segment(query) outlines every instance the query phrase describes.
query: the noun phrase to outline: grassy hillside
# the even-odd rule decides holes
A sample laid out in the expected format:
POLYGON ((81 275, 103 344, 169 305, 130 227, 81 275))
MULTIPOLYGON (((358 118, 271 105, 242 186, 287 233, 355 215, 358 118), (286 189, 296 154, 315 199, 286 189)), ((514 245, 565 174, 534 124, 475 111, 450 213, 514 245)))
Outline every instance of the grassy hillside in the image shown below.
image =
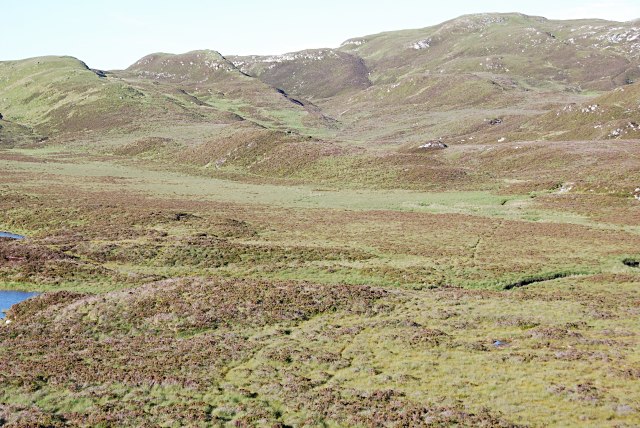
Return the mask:
POLYGON ((31 128, 8 121, 4 120, 0 120, 0 147, 4 149, 18 146, 31 144, 43 141, 45 137, 40 136, 34 132, 31 128))
POLYGON ((621 23, 598 20, 557 21, 517 14, 483 14, 464 16, 429 28, 391 32, 350 39, 339 48, 304 51, 269 57, 235 57, 231 60, 246 73, 302 98, 313 100, 329 115, 340 122, 338 138, 349 140, 373 140, 385 142, 417 142, 422 138, 456 137, 476 133, 484 121, 505 115, 513 125, 528 122, 532 117, 571 103, 582 103, 599 91, 608 91, 636 81, 640 76, 640 30, 632 23, 621 23))
POLYGON ((229 58, 239 69, 277 88, 281 88, 290 93, 310 100, 328 98, 344 93, 365 89, 371 84, 368 77, 369 72, 363 60, 357 56, 331 49, 316 49, 274 56, 259 56, 233 57, 229 58))
MULTIPOLYGON (((432 138, 474 134, 485 120, 508 115, 510 123, 528 122, 532 116, 573 103, 581 104, 588 101, 579 99, 579 94, 590 95, 589 90, 610 90, 638 80, 640 47, 640 32, 634 25, 600 21, 550 21, 542 18, 510 14, 465 16, 431 28, 387 33, 350 40, 344 43, 341 50, 360 56, 371 71, 370 78, 376 89, 355 99, 339 100, 341 111, 345 111, 345 103, 355 111, 377 112, 384 108, 384 114, 391 123, 401 122, 412 125, 399 127, 406 131, 408 127, 415 133, 428 132, 432 138), (473 106, 482 116, 471 117, 460 110, 461 106, 473 106), (432 114, 443 109, 452 112, 447 118, 436 118, 432 114), (376 108, 365 109, 367 104, 376 108)), ((377 127, 379 135, 388 140, 407 140, 402 134, 377 127)), ((382 115, 363 118, 369 127, 374 127, 382 115)), ((363 120, 359 117, 348 118, 348 110, 343 120, 358 124, 363 120)), ((535 137, 524 134, 521 139, 535 137)))
POLYGON ((293 132, 321 133, 332 125, 316 108, 306 108, 272 88, 239 72, 232 64, 210 52, 193 53, 206 69, 195 69, 189 64, 190 73, 179 78, 169 73, 172 66, 182 67, 181 62, 193 56, 180 57, 167 66, 156 56, 143 59, 149 70, 143 70, 140 62, 129 71, 104 73, 91 70, 81 61, 68 57, 47 57, 0 63, 2 79, 0 83, 0 111, 4 116, 3 141, 15 140, 9 133, 16 134, 21 126, 24 131, 61 139, 65 135, 83 134, 83 138, 95 138, 94 132, 106 132, 113 136, 135 136, 142 138, 172 133, 171 128, 176 127, 183 129, 179 139, 191 145, 204 136, 216 135, 222 127, 230 127, 241 133, 245 129, 270 129, 293 132), (156 63, 149 62, 155 57, 156 63))
POLYGON ((127 69, 127 73, 122 74, 125 79, 131 79, 135 76, 134 84, 145 84, 151 82, 159 89, 164 90, 175 88, 192 98, 191 103, 210 106, 216 109, 232 113, 266 128, 284 130, 315 134, 322 133, 331 127, 331 121, 322 114, 317 108, 290 97, 285 93, 243 73, 232 63, 215 51, 194 51, 182 55, 160 54, 152 54, 140 60, 127 69))
MULTIPOLYGON (((543 136, 532 118, 570 106, 588 103, 601 92, 624 87, 640 78, 640 32, 633 24, 594 20, 554 21, 517 14, 466 15, 433 27, 377 34, 348 40, 338 49, 311 50, 270 57, 251 56, 226 58, 214 51, 195 51, 179 55, 153 54, 139 60, 124 72, 96 73, 74 58, 39 58, 23 61, 2 63, 2 105, 6 118, 20 125, 59 132, 125 127, 144 127, 144 122, 215 122, 227 124, 234 119, 244 119, 260 127, 346 141, 404 143, 441 138, 460 139, 471 136, 486 142, 493 140, 495 129, 483 125, 496 117, 507 125, 514 138, 524 140, 543 136)), ((580 130, 569 138, 599 138, 609 134, 580 130)), ((559 135, 567 132, 553 125, 544 117, 540 126, 559 135)), ((623 124, 601 124, 610 133, 623 124)))
POLYGON ((135 116, 140 113, 139 99, 142 95, 126 85, 119 84, 99 75, 87 67, 83 62, 71 57, 42 57, 20 61, 0 62, 0 94, 0 110, 8 121, 49 132, 61 132, 91 129, 101 129, 126 125, 128 116, 135 116))
POLYGON ((428 70, 440 73, 486 73, 515 76, 521 86, 541 84, 546 81, 565 86, 575 85, 587 89, 610 89, 640 77, 637 67, 640 56, 640 30, 632 23, 621 23, 597 20, 557 21, 518 14, 483 14, 464 16, 430 28, 385 33, 348 40, 342 45, 341 50, 357 55, 365 60, 372 73, 373 83, 391 81, 408 74, 419 74, 428 70))
POLYGON ((61 138, 65 135, 87 134, 95 131, 113 134, 128 134, 142 128, 149 129, 161 123, 165 126, 178 122, 194 123, 213 122, 220 124, 232 123, 238 120, 225 112, 200 109, 192 104, 186 96, 174 89, 169 93, 164 93, 127 82, 112 74, 92 71, 81 61, 67 57, 45 57, 19 61, 0 63, 4 78, 0 83, 0 109, 6 119, 17 125, 28 127, 44 135, 61 138))
POLYGON ((581 104, 572 103, 552 111, 523 125, 530 129, 534 129, 541 135, 545 135, 548 139, 579 140, 627 140, 640 138, 640 82, 621 87, 581 104))

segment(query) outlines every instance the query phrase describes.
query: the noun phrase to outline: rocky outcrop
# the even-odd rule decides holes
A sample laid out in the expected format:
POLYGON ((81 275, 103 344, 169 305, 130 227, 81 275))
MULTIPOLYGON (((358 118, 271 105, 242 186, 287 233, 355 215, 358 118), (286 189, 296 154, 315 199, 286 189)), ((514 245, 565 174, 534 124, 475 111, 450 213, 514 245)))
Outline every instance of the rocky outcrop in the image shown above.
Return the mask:
POLYGON ((419 146, 418 148, 421 149, 439 150, 447 148, 448 146, 444 143, 440 141, 436 140, 432 141, 430 141, 426 143, 419 146))

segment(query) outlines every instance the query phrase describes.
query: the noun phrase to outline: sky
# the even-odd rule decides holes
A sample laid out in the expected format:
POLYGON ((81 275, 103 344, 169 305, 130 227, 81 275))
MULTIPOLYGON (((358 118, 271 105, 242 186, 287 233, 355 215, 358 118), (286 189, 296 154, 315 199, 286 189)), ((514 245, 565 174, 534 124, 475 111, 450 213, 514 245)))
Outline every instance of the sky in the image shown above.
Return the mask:
POLYGON ((482 1, 368 0, 141 0, 0 0, 0 60, 12 60, 45 55, 71 55, 83 60, 91 67, 105 70, 126 68, 143 56, 155 52, 181 53, 198 49, 214 49, 225 55, 278 54, 305 49, 338 46, 346 39, 380 32, 431 26, 464 14, 488 12, 518 12, 555 19, 597 18, 624 21, 640 18, 640 0, 561 0, 511 1, 489 0, 482 1))

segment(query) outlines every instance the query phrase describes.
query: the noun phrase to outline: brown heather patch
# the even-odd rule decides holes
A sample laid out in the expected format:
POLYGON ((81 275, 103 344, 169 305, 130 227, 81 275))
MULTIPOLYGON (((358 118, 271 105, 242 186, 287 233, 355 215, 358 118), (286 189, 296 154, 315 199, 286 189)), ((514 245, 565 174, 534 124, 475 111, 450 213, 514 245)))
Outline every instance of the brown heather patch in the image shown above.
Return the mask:
MULTIPOLYGON (((198 275, 211 274, 201 270, 232 266, 243 271, 261 269, 279 275, 287 269, 305 269, 319 262, 327 272, 346 272, 381 279, 388 283, 421 285, 465 284, 485 281, 487 285, 510 284, 531 277, 595 270, 605 258, 624 257, 634 253, 640 242, 636 235, 620 231, 610 231, 563 223, 528 222, 458 214, 438 214, 390 211, 353 211, 322 209, 311 210, 178 199, 156 199, 126 192, 70 192, 63 185, 47 186, 46 196, 28 197, 9 192, 0 201, 0 219, 9 230, 38 230, 29 242, 10 244, 15 251, 30 245, 47 254, 55 254, 70 267, 109 264, 111 268, 129 270, 128 265, 183 268, 198 267, 198 275), (408 256, 415 259, 400 265, 383 258, 408 256)), ((193 274, 183 270, 181 275, 193 274)))
POLYGON ((371 257, 364 252, 340 248, 318 248, 298 246, 280 246, 234 243, 223 239, 204 236, 198 236, 179 239, 165 239, 159 238, 152 243, 146 244, 112 243, 100 245, 86 244, 70 249, 100 263, 108 262, 133 263, 137 265, 174 266, 195 266, 203 268, 217 268, 231 264, 270 263, 274 264, 320 261, 348 261, 365 260, 371 257))
POLYGON ((80 391, 83 400, 95 400, 96 404, 88 411, 74 411, 54 416, 45 412, 37 406, 7 405, 0 404, 0 420, 4 420, 7 427, 16 428, 49 427, 53 428, 75 426, 85 427, 160 426, 168 424, 176 424, 180 426, 223 426, 234 419, 234 426, 249 427, 258 423, 276 427, 285 426, 279 421, 280 417, 277 411, 259 402, 229 400, 218 409, 205 401, 202 396, 194 396, 190 402, 168 402, 158 405, 146 394, 149 390, 137 389, 120 394, 116 393, 107 394, 114 400, 106 404, 100 402, 107 390, 101 386, 93 386, 80 391))
POLYGON ((286 177, 301 175, 307 169, 320 160, 349 155, 350 151, 343 148, 337 145, 322 141, 304 142, 297 142, 289 142, 281 144, 249 166, 248 170, 252 173, 262 174, 267 176, 286 177))
POLYGON ((4 161, 31 162, 42 163, 46 160, 34 156, 24 155, 25 154, 9 153, 0 151, 0 161, 4 161))
POLYGON ((300 135, 266 130, 245 129, 240 132, 219 135, 211 139, 183 149, 171 155, 171 158, 185 164, 195 165, 207 168, 199 173, 225 176, 229 174, 234 174, 247 181, 256 181, 254 176, 259 175, 261 183, 277 178, 290 179, 305 175, 305 171, 322 159, 345 156, 355 152, 333 143, 311 139, 300 135), (238 173, 243 171, 249 175, 245 177, 238 173))
POLYGON ((40 312, 46 310, 52 311, 61 309, 60 307, 65 306, 71 303, 88 296, 87 294, 65 291, 57 291, 43 294, 31 299, 29 299, 20 305, 16 305, 10 309, 12 318, 17 321, 27 322, 40 312))
POLYGON ((126 144, 115 149, 113 154, 127 156, 134 156, 144 154, 158 154, 167 150, 168 149, 175 149, 177 145, 173 144, 173 140, 169 138, 157 137, 148 137, 135 140, 134 142, 126 144))
POLYGON ((383 187, 418 189, 429 189, 433 191, 450 191, 454 189, 464 189, 469 190, 486 188, 487 182, 486 178, 479 175, 471 168, 461 164, 449 162, 440 156, 421 152, 405 154, 401 153, 395 154, 388 154, 373 159, 370 166, 382 170, 394 170, 397 175, 397 182, 383 183, 383 187))
POLYGON ((100 265, 84 261, 66 253, 43 245, 4 240, 0 239, 0 278, 11 281, 34 282, 57 284, 63 281, 79 281, 100 278, 113 277, 123 280, 118 274, 100 265))
POLYGON ((16 313, 10 312, 9 317, 18 317, 23 321, 36 321, 44 323, 55 331, 62 331, 66 328, 91 330, 98 333, 114 325, 124 326, 128 329, 141 329, 152 319, 152 330, 164 330, 163 324, 171 325, 171 330, 176 332, 203 329, 216 329, 221 326, 231 327, 235 325, 260 326, 284 322, 305 320, 316 314, 327 311, 346 310, 365 313, 372 309, 369 305, 388 293, 376 288, 361 286, 337 286, 287 282, 279 283, 260 282, 247 280, 193 279, 181 279, 152 283, 138 288, 82 299, 83 294, 71 294, 64 292, 46 293, 15 307, 16 313), (69 312, 64 316, 70 319, 51 320, 49 311, 38 312, 51 304, 55 312, 69 312), (104 321, 97 324, 92 319, 82 320, 88 312, 94 312, 104 321), (68 301, 73 303, 65 309, 57 307, 58 303, 68 301))
POLYGON ((493 414, 487 409, 476 413, 467 411, 459 407, 451 407, 431 406, 412 402, 406 399, 402 392, 390 390, 379 390, 368 392, 325 388, 305 394, 305 401, 313 403, 310 407, 317 413, 328 419, 351 426, 378 427, 382 426, 407 427, 442 426, 489 427, 515 427, 519 426, 493 414))
POLYGON ((640 202, 632 197, 630 188, 628 194, 597 195, 582 193, 544 196, 536 199, 536 203, 542 208, 567 212, 572 212, 587 216, 595 220, 613 224, 635 226, 640 224, 640 202))
POLYGON ((64 417, 57 415, 53 415, 44 411, 36 406, 22 405, 8 405, 0 403, 0 424, 5 427, 10 428, 46 427, 55 428, 62 428, 68 426, 67 421, 64 417))
MULTIPOLYGON (((12 308, 6 316, 14 322, 0 330, 3 352, 0 361, 0 381, 5 385, 34 391, 44 387, 82 389, 81 385, 107 385, 114 382, 134 387, 153 386, 209 389, 221 381, 230 364, 244 360, 269 343, 269 336, 257 335, 262 327, 272 325, 296 325, 318 314, 340 312, 347 316, 376 313, 378 300, 386 298, 387 292, 369 287, 347 287, 318 285, 307 283, 273 283, 250 281, 218 281, 194 279, 182 279, 150 284, 139 288, 97 296, 88 296, 64 292, 46 293, 12 308)), ((317 355, 320 361, 330 362, 335 359, 317 355)))
MULTIPOLYGON (((141 287, 95 296, 65 293, 46 293, 16 306, 7 315, 14 322, 1 328, 0 382, 14 391, 32 396, 62 391, 87 405, 83 411, 4 406, 18 414, 13 420, 28 421, 25 410, 41 417, 54 413, 72 427, 100 420, 127 426, 162 421, 198 424, 231 422, 245 427, 263 423, 315 426, 330 423, 352 426, 514 426, 534 419, 511 416, 519 393, 563 397, 561 405, 576 412, 605 408, 620 399, 617 391, 627 391, 636 371, 632 362, 637 336, 630 322, 629 331, 618 328, 619 320, 603 320, 580 313, 581 292, 565 293, 562 287, 544 287, 506 292, 449 287, 423 291, 391 290, 362 286, 335 286, 298 282, 194 279, 187 278, 147 284, 141 287), (578 373, 606 373, 616 373, 617 383, 596 384, 579 378, 578 373), (490 398, 494 384, 510 392, 498 402, 490 398), (541 381, 531 373, 554 371, 554 383, 541 381), (468 397, 459 402, 450 382, 468 397), (440 384, 441 373, 447 373, 454 379, 440 384), (492 344, 497 338, 508 344, 500 348, 492 344)), ((593 283, 590 276, 561 281, 593 283)), ((630 297, 621 293, 611 296, 620 302, 630 297)), ((633 277, 618 278, 621 287, 633 277)))

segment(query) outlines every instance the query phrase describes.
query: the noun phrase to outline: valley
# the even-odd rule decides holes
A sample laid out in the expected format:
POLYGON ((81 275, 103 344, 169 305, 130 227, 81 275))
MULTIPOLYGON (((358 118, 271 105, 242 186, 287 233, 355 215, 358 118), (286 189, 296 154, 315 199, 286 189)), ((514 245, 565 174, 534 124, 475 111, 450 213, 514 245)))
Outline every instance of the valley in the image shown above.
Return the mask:
POLYGON ((519 14, 467 15, 436 26, 353 38, 334 49, 309 50, 274 56, 225 56, 210 50, 144 56, 125 70, 96 70, 72 57, 41 57, 0 63, 0 229, 25 239, 0 236, 0 289, 39 293, 9 309, 0 324, 0 427, 118 426, 365 426, 637 426, 640 422, 640 269, 640 23, 593 20, 557 21, 519 14))

